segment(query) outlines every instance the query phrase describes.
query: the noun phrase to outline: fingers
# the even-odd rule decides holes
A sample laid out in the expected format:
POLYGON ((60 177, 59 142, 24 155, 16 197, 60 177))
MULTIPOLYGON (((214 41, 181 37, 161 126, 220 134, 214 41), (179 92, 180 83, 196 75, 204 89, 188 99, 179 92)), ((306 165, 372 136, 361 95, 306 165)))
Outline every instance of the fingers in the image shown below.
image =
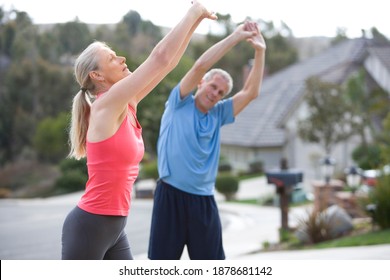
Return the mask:
POLYGON ((249 30, 251 29, 246 27, 248 25, 245 21, 244 23, 239 24, 236 28, 233 33, 235 33, 237 37, 240 40, 246 40, 253 36, 255 36, 254 35, 253 31, 249 30))
POLYGON ((219 19, 218 18, 214 11, 209 11, 202 3, 197 0, 195 0, 191 1, 191 4, 196 5, 198 5, 203 11, 203 18, 207 18, 213 20, 219 19))
POLYGON ((214 13, 216 12, 210 11, 208 16, 206 17, 213 20, 217 20, 218 18, 216 14, 214 13))
POLYGON ((250 21, 246 21, 244 24, 244 30, 253 34, 247 38, 247 42, 252 45, 255 49, 264 49, 266 48, 265 41, 260 31, 258 24, 255 22, 250 21))
POLYGON ((256 22, 251 21, 247 21, 244 23, 244 27, 246 31, 251 31, 256 33, 259 32, 258 26, 256 22))

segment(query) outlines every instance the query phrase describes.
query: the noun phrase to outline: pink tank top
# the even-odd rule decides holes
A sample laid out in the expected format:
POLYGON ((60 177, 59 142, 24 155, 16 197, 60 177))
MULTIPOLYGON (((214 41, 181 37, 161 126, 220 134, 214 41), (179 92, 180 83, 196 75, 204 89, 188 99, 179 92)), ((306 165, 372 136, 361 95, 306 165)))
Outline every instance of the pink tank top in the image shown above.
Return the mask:
POLYGON ((86 142, 88 172, 89 178, 86 184, 86 190, 78 204, 80 208, 88 212, 103 215, 128 216, 131 200, 131 194, 134 182, 138 175, 139 169, 139 164, 143 157, 144 153, 144 145, 142 137, 142 129, 136 117, 134 109, 128 105, 129 110, 128 114, 132 114, 138 126, 134 126, 127 115, 117 132, 108 139, 98 142, 86 142))

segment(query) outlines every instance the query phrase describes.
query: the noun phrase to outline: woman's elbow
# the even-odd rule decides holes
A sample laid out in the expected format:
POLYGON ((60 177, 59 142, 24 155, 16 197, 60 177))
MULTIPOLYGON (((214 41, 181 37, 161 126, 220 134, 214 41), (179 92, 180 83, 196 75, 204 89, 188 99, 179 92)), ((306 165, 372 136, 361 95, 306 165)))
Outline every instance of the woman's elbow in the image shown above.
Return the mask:
POLYGON ((167 49, 162 48, 158 48, 153 51, 151 55, 156 67, 159 67, 164 68, 172 64, 173 60, 173 56, 171 55, 167 49))

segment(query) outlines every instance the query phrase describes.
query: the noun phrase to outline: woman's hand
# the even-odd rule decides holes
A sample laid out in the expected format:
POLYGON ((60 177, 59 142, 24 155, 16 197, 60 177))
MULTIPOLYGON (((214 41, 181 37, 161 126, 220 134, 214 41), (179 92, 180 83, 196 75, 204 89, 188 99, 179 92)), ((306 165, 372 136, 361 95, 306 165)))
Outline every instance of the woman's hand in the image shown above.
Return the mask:
POLYGON ((213 20, 219 19, 218 18, 214 12, 210 11, 206 8, 205 8, 203 4, 201 4, 198 0, 194 0, 190 2, 193 4, 193 8, 201 9, 202 11, 202 16, 203 18, 207 18, 213 20))

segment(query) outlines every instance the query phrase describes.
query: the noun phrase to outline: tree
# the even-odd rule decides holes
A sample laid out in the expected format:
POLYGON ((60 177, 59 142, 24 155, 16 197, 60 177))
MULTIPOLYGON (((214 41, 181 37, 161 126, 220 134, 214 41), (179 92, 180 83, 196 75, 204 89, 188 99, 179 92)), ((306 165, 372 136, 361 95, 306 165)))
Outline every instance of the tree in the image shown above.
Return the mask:
POLYGON ((326 154, 330 154, 332 146, 347 139, 351 134, 351 129, 350 120, 352 116, 349 112, 350 108, 343 100, 341 97, 341 90, 340 86, 322 81, 318 78, 314 77, 307 80, 306 83, 306 90, 305 99, 309 113, 307 118, 298 122, 298 132, 301 138, 309 142, 318 143, 323 147, 326 154))
POLYGON ((35 45, 37 34, 37 30, 32 24, 26 13, 15 11, 16 19, 6 22, 6 28, 0 30, 0 37, 4 39, 5 44, 2 50, 2 55, 9 59, 9 63, 7 63, 1 78, 0 97, 0 109, 1 113, 0 126, 0 141, 2 145, 0 147, 0 163, 3 164, 7 161, 12 160, 17 153, 21 153, 26 143, 29 143, 34 129, 34 117, 29 114, 32 110, 34 102, 34 95, 32 94, 36 89, 32 90, 32 85, 38 85, 36 77, 32 71, 33 66, 37 59, 37 49, 35 45), (30 87, 29 91, 23 91, 28 88, 30 87))
POLYGON ((267 73, 270 74, 274 73, 298 61, 299 55, 297 49, 291 43, 289 39, 292 35, 291 29, 284 23, 282 23, 281 27, 277 28, 272 21, 266 22, 261 21, 261 24, 265 26, 262 27, 262 33, 264 34, 267 45, 266 60, 266 65, 267 73))
POLYGON ((122 21, 126 24, 127 28, 127 30, 130 36, 133 36, 137 35, 140 31, 141 27, 141 22, 142 20, 140 15, 138 12, 130 10, 123 18, 122 21))
POLYGON ((373 27, 371 29, 371 33, 373 38, 376 43, 384 45, 389 45, 390 42, 388 38, 380 32, 379 31, 377 28, 373 27))
POLYGON ((383 121, 383 129, 382 134, 378 137, 378 141, 381 149, 382 162, 385 164, 390 164, 390 113, 388 113, 386 118, 383 121))
POLYGON ((298 53, 296 49, 292 47, 290 42, 283 36, 279 33, 274 36, 266 39, 267 46, 267 50, 270 49, 266 53, 267 69, 269 74, 274 73, 294 63, 298 60, 298 53))
POLYGON ((37 123, 44 118, 51 116, 55 116, 61 112, 69 110, 71 104, 72 94, 76 92, 75 83, 72 81, 73 77, 71 71, 67 68, 62 67, 50 64, 41 59, 31 60, 25 58, 21 62, 16 60, 10 65, 3 83, 6 88, 0 96, 0 121, 1 143, 0 152, 4 157, 3 161, 11 160, 26 147, 31 147, 37 123))
POLYGON ((352 133, 361 137, 361 145, 354 150, 352 154, 353 159, 359 164, 360 168, 367 169, 374 169, 379 167, 381 162, 381 155, 380 148, 377 142, 382 135, 381 130, 376 127, 375 123, 375 119, 382 120, 388 111, 389 103, 386 92, 378 88, 371 89, 367 86, 370 82, 367 82, 367 75, 362 69, 348 80, 345 89, 343 90, 346 103, 348 104, 351 115, 352 113, 351 123, 352 133), (374 142, 368 141, 370 135, 374 138, 374 142))
POLYGON ((65 113, 61 113, 55 118, 48 117, 41 121, 38 125, 33 140, 35 149, 40 159, 47 162, 58 163, 61 159, 65 158, 67 154, 69 149, 67 143, 68 136, 67 129, 69 122, 69 115, 65 113))
POLYGON ((332 39, 331 44, 332 45, 336 45, 343 41, 347 40, 348 38, 346 34, 347 29, 345 28, 338 28, 336 32, 336 37, 332 39))
POLYGON ((353 115, 351 124, 355 132, 361 137, 361 141, 364 147, 368 144, 366 132, 366 128, 370 126, 370 104, 371 102, 367 91, 364 72, 361 71, 357 73, 357 75, 353 76, 348 80, 344 91, 345 93, 345 100, 348 105, 349 103, 350 111, 353 115))
POLYGON ((92 42, 93 37, 91 33, 87 24, 80 22, 76 19, 77 20, 61 24, 56 24, 53 31, 56 35, 59 43, 62 49, 62 53, 69 53, 75 55, 79 53, 88 45, 92 42))

